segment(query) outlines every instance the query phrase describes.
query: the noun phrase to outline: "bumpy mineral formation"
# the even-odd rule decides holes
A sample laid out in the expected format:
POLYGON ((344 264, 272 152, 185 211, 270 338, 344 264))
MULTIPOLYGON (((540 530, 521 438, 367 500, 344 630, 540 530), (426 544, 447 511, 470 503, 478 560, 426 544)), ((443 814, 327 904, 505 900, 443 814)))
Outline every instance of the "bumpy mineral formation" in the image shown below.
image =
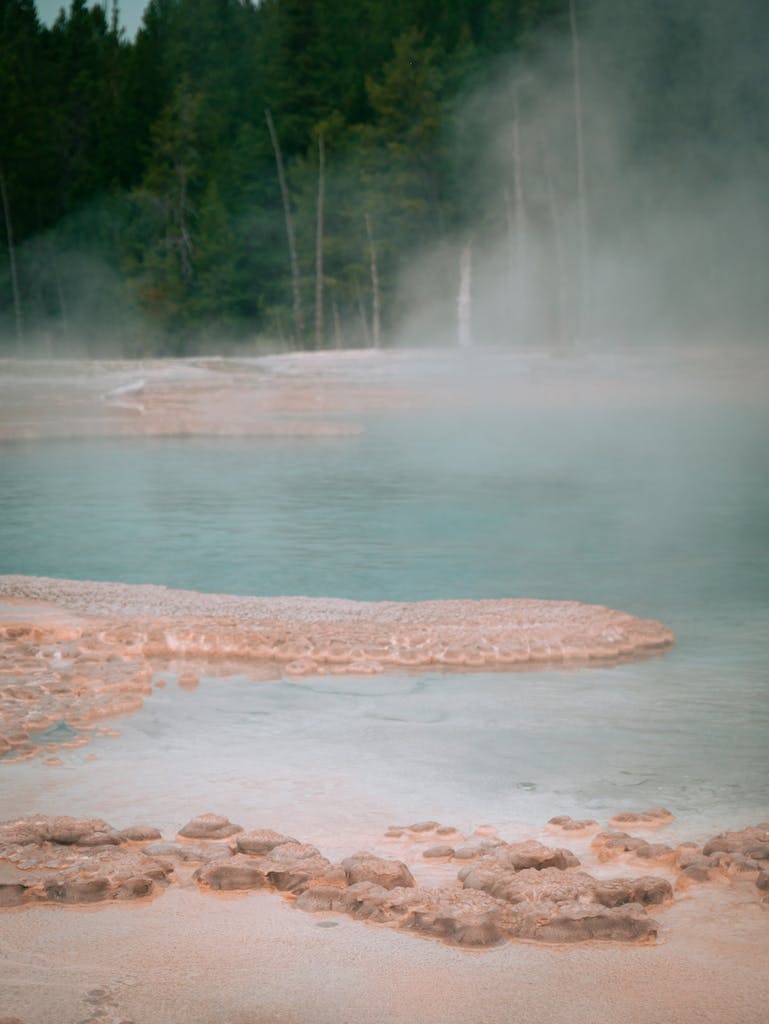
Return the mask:
POLYGON ((23 759, 85 744, 100 720, 137 711, 152 690, 153 675, 173 661, 179 684, 187 689, 197 681, 201 664, 211 666, 232 659, 289 675, 336 673, 369 674, 400 667, 484 667, 528 666, 641 657, 673 644, 673 633, 660 623, 603 607, 566 601, 520 600, 487 600, 365 603, 335 599, 285 598, 246 598, 170 590, 165 588, 0 575, 0 761, 23 759))
MULTIPOLYGON (((661 873, 615 877, 593 876, 568 849, 553 849, 533 840, 510 843, 492 835, 477 837, 473 857, 463 858, 446 851, 441 856, 461 863, 455 882, 434 887, 418 884, 405 861, 365 851, 334 864, 315 847, 269 829, 239 830, 223 815, 208 813, 194 818, 178 834, 191 833, 195 841, 169 842, 159 840, 159 830, 142 823, 117 830, 102 819, 34 815, 0 823, 0 908, 40 903, 87 904, 158 896, 169 884, 197 884, 201 891, 243 892, 258 889, 281 892, 305 912, 344 913, 361 920, 410 931, 465 946, 487 946, 515 938, 551 943, 591 941, 652 942, 659 929, 646 908, 663 908, 673 900, 674 888, 718 878, 756 885, 762 901, 769 890, 766 823, 714 837, 703 848, 689 843, 647 860, 661 873)), ((611 842, 612 857, 638 861, 648 844, 625 834, 601 833, 591 844, 600 857, 611 842)), ((383 842, 395 841, 416 853, 413 838, 449 834, 464 839, 457 830, 431 822, 389 829, 383 842)))

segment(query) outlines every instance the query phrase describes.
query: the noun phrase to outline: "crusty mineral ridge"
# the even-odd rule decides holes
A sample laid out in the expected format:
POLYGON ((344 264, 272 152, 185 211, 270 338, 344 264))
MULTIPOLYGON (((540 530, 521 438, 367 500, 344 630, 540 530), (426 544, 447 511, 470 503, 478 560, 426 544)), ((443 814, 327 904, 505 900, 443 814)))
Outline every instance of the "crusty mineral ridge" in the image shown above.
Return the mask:
MULTIPOLYGON (((568 942, 598 939, 620 941, 653 941, 658 925, 647 916, 641 903, 664 902, 672 892, 664 879, 617 880, 613 891, 609 880, 601 882, 584 873, 575 874, 566 868, 523 869, 519 874, 522 879, 531 874, 544 880, 548 873, 559 877, 560 889, 555 884, 535 886, 524 896, 493 893, 474 886, 430 888, 416 886, 405 864, 360 853, 342 862, 343 873, 325 861, 318 864, 319 877, 300 879, 291 891, 298 895, 296 906, 304 911, 343 912, 359 919, 415 932, 465 946, 490 946, 514 937, 547 942, 568 942)), ((241 859, 235 870, 240 874, 238 888, 261 887, 271 879, 271 861, 267 858, 241 859)), ((226 872, 226 865, 203 869, 209 876, 226 872)), ((499 875, 516 874, 497 865, 499 875)))
POLYGON ((217 840, 227 838, 243 831, 242 827, 231 822, 226 817, 209 812, 195 817, 185 824, 179 831, 178 836, 185 838, 203 840, 217 840))
POLYGON ((662 624, 599 606, 570 602, 517 599, 371 603, 319 598, 256 598, 204 594, 165 588, 0 575, 0 760, 17 760, 85 744, 95 721, 137 711, 150 691, 154 670, 171 661, 181 666, 180 681, 198 677, 183 665, 238 659, 247 663, 277 666, 289 675, 331 672, 365 674, 401 667, 496 667, 628 658, 660 650, 673 643, 673 634, 662 624))
POLYGON ((625 812, 616 814, 610 819, 609 823, 612 827, 619 828, 630 826, 653 828, 661 827, 670 823, 674 820, 674 816, 666 808, 652 808, 643 811, 635 812, 625 812))
MULTIPOLYGON (((691 864, 682 872, 696 881, 707 881, 712 877, 714 868, 721 874, 730 877, 741 877, 754 878, 757 888, 762 892, 769 892, 769 822, 763 822, 755 826, 748 827, 742 830, 722 833, 708 840, 702 850, 702 862, 691 864)), ((763 902, 769 902, 769 896, 763 896, 763 902)))
POLYGON ((7 862, 0 881, 0 908, 38 902, 74 904, 133 899, 150 896, 167 884, 173 868, 170 862, 148 856, 130 837, 141 831, 159 835, 157 830, 136 826, 117 831, 100 819, 33 816, 0 823, 0 862, 7 862))
POLYGON ((257 855, 235 854, 228 860, 206 865, 195 873, 195 878, 203 888, 225 891, 270 888, 286 893, 300 894, 310 886, 323 883, 343 884, 345 877, 343 869, 333 866, 315 847, 308 844, 291 842, 275 847, 269 854, 257 855))
POLYGON ((252 598, 172 590, 162 587, 4 576, 0 578, 0 595, 47 601, 91 620, 81 624, 81 641, 115 651, 116 646, 133 654, 164 656, 224 656, 289 663, 306 660, 318 667, 377 665, 453 665, 466 667, 635 657, 670 646, 674 639, 672 632, 660 623, 606 608, 572 601, 513 599, 491 600, 446 600, 415 602, 360 602, 328 598, 252 598))
POLYGON ((415 883, 412 875, 407 866, 401 861, 384 859, 378 857, 367 852, 360 852, 342 862, 348 884, 363 882, 373 883, 385 889, 406 888, 414 887, 415 883))
MULTIPOLYGON (((535 841, 508 843, 498 838, 461 869, 455 881, 435 888, 417 884, 406 863, 363 851, 334 864, 314 846, 266 829, 254 829, 229 838, 201 838, 196 844, 155 841, 159 831, 145 824, 116 829, 103 820, 35 815, 0 823, 0 909, 39 903, 87 904, 158 896, 167 886, 196 884, 202 892, 245 892, 256 889, 281 892, 304 912, 343 913, 364 921, 422 934, 467 947, 486 947, 514 938, 555 944, 588 941, 654 942, 659 926, 646 912, 650 906, 663 907, 673 900, 674 888, 663 874, 594 878, 568 850, 554 850, 535 841)), ((679 883, 716 879, 755 884, 762 902, 769 887, 769 870, 746 850, 761 853, 763 825, 709 841, 731 846, 705 855, 696 844, 681 845, 664 869, 679 883)), ((229 827, 227 817, 208 813, 192 819, 211 835, 229 827)))
MULTIPOLYGON (((693 884, 725 879, 754 881, 759 890, 769 889, 769 821, 737 831, 724 832, 710 838, 703 846, 686 841, 674 848, 664 843, 650 842, 643 838, 623 832, 600 832, 592 839, 591 850, 599 862, 622 860, 630 864, 672 868, 677 871, 676 889, 686 889, 693 884)), ((639 824, 643 824, 642 815, 636 815, 639 824)))
POLYGON ((295 839, 269 829, 259 829, 240 833, 235 841, 239 852, 249 854, 263 854, 268 853, 278 846, 290 843, 297 843, 295 839))
POLYGON ((586 819, 576 820, 566 815, 552 817, 547 823, 552 831, 562 831, 571 833, 573 835, 586 835, 599 828, 598 823, 595 819, 586 819))
POLYGON ((709 839, 703 848, 703 855, 709 855, 720 852, 731 853, 737 853, 748 856, 754 859, 769 862, 769 822, 765 822, 749 827, 739 831, 721 833, 713 838, 709 839))

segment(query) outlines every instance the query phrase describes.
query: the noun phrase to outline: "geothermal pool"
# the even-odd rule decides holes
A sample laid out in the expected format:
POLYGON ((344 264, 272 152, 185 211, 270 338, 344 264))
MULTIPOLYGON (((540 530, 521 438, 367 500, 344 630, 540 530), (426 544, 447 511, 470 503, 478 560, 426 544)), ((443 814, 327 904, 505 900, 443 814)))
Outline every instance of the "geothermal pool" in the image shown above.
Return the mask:
POLYGON ((169 687, 155 692, 138 715, 120 722, 121 740, 103 738, 86 749, 100 758, 97 771, 82 750, 63 753, 67 772, 52 772, 37 761, 4 767, 1 816, 68 803, 70 813, 138 812, 171 826, 187 809, 179 794, 189 789, 191 814, 205 805, 317 837, 328 820, 374 832, 393 821, 439 816, 465 827, 481 822, 543 824, 553 813, 602 818, 615 811, 664 804, 676 815, 682 839, 767 818, 769 764, 766 637, 769 631, 769 416, 761 407, 690 399, 674 403, 579 403, 562 407, 381 414, 366 418, 362 435, 324 440, 145 439, 5 443, 0 461, 2 572, 158 584, 214 592, 269 595, 296 594, 375 600, 517 596, 577 599, 663 620, 678 636, 674 650, 639 663, 605 667, 463 674, 416 672, 373 678, 311 678, 300 681, 209 680, 193 695, 169 687))
MULTIPOLYGON (((592 872, 667 871, 630 862, 596 863, 588 838, 555 837, 543 827, 554 814, 607 821, 613 813, 664 805, 676 819, 656 834, 663 843, 696 840, 769 819, 769 412, 758 381, 747 400, 659 372, 593 382, 577 363, 546 371, 557 379, 553 395, 535 379, 497 379, 489 400, 367 413, 324 412, 364 431, 326 438, 139 438, 0 442, 0 573, 140 583, 232 594, 333 596, 367 601, 523 597, 579 600, 662 621, 676 632, 676 646, 652 658, 609 666, 461 672, 441 670, 291 677, 273 667, 219 662, 208 667, 194 691, 177 684, 183 663, 163 667, 140 711, 97 727, 85 747, 0 765, 0 820, 36 813, 103 817, 117 827, 145 820, 171 838, 191 816, 215 810, 246 826, 277 829, 315 844, 334 861, 362 848, 408 860, 419 885, 454 884, 458 864, 426 862, 417 843, 385 837, 387 826, 434 819, 470 834, 483 823, 508 842, 526 837, 571 847, 592 872)), ((518 941, 477 953, 339 916, 305 914, 275 894, 208 894, 181 879, 155 900, 108 901, 92 907, 29 904, 0 914, 0 1011, 30 1024, 211 1024, 408 1024, 607 1024, 622 1018, 638 1024, 763 1024, 766 1009, 767 909, 751 876, 680 888, 660 914, 657 945, 590 943, 550 947, 518 941)))

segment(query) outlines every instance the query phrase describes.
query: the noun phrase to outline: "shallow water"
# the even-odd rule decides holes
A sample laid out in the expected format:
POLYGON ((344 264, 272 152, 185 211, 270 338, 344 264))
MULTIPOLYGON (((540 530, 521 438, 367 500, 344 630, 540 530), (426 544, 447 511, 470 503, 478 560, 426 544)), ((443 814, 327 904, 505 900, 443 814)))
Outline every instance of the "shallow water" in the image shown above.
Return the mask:
POLYGON ((211 681, 192 694, 159 689, 140 714, 119 724, 124 736, 63 754, 67 766, 55 773, 36 762, 6 767, 12 783, 0 798, 2 813, 61 808, 178 823, 185 815, 211 808, 248 816, 246 822, 317 834, 330 816, 343 828, 379 831, 392 821, 438 816, 466 827, 481 821, 542 823, 555 812, 606 818, 612 811, 666 804, 684 825, 702 831, 769 818, 769 414, 761 409, 690 400, 644 410, 603 406, 372 417, 363 436, 325 441, 149 440, 4 444, 0 454, 0 571, 166 585, 230 593, 330 595, 370 600, 524 596, 580 599, 662 619, 677 632, 678 645, 663 657, 613 668, 461 675, 419 674, 370 679, 328 678, 298 682, 211 681))

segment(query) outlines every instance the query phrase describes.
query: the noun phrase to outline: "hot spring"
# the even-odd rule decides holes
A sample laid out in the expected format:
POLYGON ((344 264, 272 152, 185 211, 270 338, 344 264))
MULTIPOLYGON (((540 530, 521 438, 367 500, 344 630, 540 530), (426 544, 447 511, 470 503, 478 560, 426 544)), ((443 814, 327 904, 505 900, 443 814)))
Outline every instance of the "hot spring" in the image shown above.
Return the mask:
POLYGON ((653 384, 645 380, 642 399, 619 400, 598 390, 586 401, 489 403, 458 408, 371 413, 355 419, 365 430, 356 436, 320 439, 147 438, 4 442, 0 462, 0 572, 141 583, 232 594, 332 596, 371 601, 498 597, 574 598, 665 621, 678 638, 671 652, 633 664, 532 671, 391 673, 374 678, 311 677, 300 681, 211 676, 194 694, 178 690, 172 673, 137 714, 116 724, 123 733, 62 754, 65 770, 53 773, 40 759, 4 766, 0 818, 36 810, 142 818, 170 826, 207 807, 345 847, 345 836, 380 831, 390 823, 434 817, 468 828, 480 823, 540 826, 553 814, 606 818, 614 812, 663 804, 675 814, 682 838, 765 819, 769 766, 766 638, 769 634, 769 414, 760 403, 699 396, 690 390, 656 400, 653 384))

